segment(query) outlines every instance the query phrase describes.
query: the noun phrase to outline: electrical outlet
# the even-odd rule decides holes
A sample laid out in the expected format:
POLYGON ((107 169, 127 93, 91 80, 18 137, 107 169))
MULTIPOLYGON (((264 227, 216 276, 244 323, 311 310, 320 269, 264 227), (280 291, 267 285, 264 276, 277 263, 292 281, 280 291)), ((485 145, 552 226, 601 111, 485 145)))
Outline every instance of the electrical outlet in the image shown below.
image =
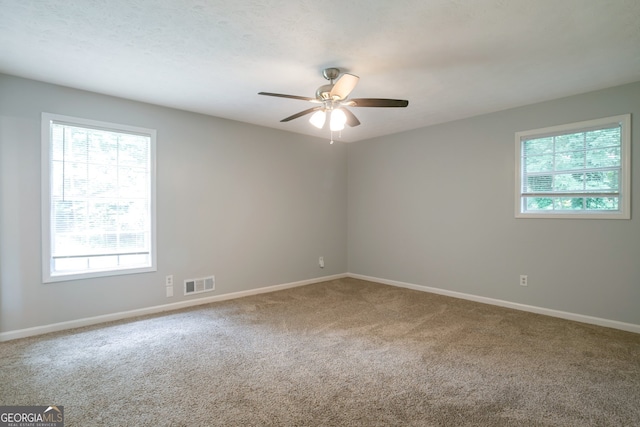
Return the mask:
POLYGON ((324 258, 325 257, 321 256, 319 258, 319 266, 322 268, 324 268, 325 264, 324 266, 324 258))
POLYGON ((165 279, 165 285, 168 286, 173 286, 173 275, 167 275, 165 279))
POLYGON ((528 286, 528 279, 527 275, 520 275, 520 285, 523 286, 528 286))

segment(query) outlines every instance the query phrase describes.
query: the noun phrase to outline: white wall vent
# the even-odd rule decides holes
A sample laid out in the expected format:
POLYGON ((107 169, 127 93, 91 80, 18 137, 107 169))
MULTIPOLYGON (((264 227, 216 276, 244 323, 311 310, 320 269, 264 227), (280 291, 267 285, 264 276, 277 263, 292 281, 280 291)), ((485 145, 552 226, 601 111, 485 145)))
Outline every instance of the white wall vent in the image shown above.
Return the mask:
POLYGON ((188 279, 184 281, 184 295, 213 291, 215 288, 215 276, 211 276, 207 277, 194 279, 188 279))

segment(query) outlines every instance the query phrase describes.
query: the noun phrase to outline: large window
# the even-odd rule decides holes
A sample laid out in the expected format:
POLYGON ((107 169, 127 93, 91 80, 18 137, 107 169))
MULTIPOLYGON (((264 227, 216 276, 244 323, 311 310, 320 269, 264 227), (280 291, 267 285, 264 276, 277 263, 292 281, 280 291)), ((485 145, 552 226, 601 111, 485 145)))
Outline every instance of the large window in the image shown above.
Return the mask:
POLYGON ((630 219, 630 114, 516 133, 516 218, 587 218, 630 219))
POLYGON ((43 113, 42 118, 42 148, 43 168, 42 183, 43 281, 48 282, 109 275, 154 271, 156 267, 155 238, 155 130, 127 126, 43 113))

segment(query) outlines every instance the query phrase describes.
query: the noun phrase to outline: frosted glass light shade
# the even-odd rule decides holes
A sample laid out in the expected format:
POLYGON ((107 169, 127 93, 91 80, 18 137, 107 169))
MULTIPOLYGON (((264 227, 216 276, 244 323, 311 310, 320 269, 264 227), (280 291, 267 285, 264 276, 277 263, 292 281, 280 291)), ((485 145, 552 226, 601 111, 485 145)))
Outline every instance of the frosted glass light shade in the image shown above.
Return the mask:
POLYGON ((310 117, 309 122, 314 126, 320 129, 322 129, 326 120, 326 115, 325 111, 321 110, 320 110, 318 111, 317 111, 310 117))
POLYGON ((347 119, 345 113, 340 109, 336 109, 331 112, 330 127, 330 131, 339 131, 344 129, 345 125, 347 119))

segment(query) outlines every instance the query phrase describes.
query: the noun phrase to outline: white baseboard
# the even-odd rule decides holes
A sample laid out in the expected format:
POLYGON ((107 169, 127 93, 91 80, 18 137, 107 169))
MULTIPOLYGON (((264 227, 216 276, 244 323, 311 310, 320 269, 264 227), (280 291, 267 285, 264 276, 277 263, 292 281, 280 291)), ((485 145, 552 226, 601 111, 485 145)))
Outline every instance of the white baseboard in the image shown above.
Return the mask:
POLYGON ((56 323, 0 333, 0 342, 33 336, 70 329, 87 326, 129 318, 175 310, 216 302, 287 289, 347 277, 347 274, 339 274, 283 284, 224 294, 161 305, 127 311, 104 315, 56 323))
POLYGON ((388 285, 437 294, 483 303, 556 317, 579 322, 622 330, 636 333, 640 333, 640 325, 573 313, 517 303, 453 291, 357 274, 345 273, 283 284, 224 294, 133 310, 98 316, 10 331, 0 333, 0 342, 6 341, 102 323, 169 311, 216 302, 287 289, 346 277, 350 277, 388 285))
POLYGON ((550 316, 590 324, 622 330, 636 333, 640 333, 640 325, 573 313, 501 300, 469 294, 402 282, 357 274, 347 273, 348 277, 359 279, 415 290, 448 296, 498 306, 550 316))

